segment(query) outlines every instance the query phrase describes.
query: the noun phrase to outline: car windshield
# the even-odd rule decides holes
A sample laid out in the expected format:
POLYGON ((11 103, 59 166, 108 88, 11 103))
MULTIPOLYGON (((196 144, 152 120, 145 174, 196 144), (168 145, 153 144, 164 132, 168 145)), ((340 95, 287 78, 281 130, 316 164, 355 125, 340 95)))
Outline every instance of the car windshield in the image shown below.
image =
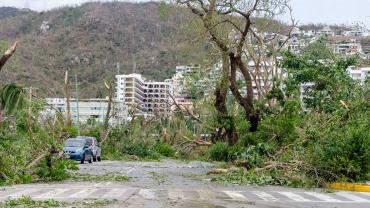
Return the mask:
POLYGON ((85 142, 86 141, 80 140, 68 140, 66 141, 65 142, 65 146, 72 147, 77 147, 84 146, 85 142))

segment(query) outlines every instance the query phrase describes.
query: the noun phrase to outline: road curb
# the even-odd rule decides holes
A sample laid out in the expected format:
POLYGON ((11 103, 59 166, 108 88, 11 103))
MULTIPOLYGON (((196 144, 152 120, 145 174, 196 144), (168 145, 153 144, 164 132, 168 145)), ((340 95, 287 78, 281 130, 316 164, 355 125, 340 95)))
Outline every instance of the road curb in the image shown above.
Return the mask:
POLYGON ((342 190, 358 192, 370 192, 370 185, 364 184, 345 183, 344 183, 332 183, 327 185, 327 188, 329 188, 337 190, 342 190))

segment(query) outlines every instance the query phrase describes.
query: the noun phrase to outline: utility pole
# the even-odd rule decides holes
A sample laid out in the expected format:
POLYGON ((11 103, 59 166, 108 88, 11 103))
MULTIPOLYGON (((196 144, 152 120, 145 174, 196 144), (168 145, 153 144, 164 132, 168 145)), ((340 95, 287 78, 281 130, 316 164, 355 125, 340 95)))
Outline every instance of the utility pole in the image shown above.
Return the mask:
POLYGON ((75 85, 76 99, 77 115, 77 126, 78 136, 80 136, 80 125, 79 110, 79 104, 78 89, 78 85, 77 74, 75 74, 75 85))
MULTIPOLYGON (((32 101, 33 90, 36 90, 34 91, 38 90, 38 88, 34 88, 31 86, 32 87, 24 88, 22 89, 27 90, 28 90, 29 96, 29 98, 28 98, 30 105, 32 101)), ((32 111, 31 104, 29 107, 29 115, 31 115, 32 111)))

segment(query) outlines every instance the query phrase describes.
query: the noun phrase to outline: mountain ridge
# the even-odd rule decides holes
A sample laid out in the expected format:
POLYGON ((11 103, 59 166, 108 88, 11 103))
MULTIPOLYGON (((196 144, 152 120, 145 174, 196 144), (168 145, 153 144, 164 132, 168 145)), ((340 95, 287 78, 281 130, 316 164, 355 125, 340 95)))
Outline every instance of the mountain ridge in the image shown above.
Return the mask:
POLYGON ((104 79, 112 80, 117 71, 116 66, 118 61, 121 66, 120 74, 131 73, 136 64, 136 72, 141 73, 149 79, 160 81, 170 77, 174 72, 176 65, 189 64, 200 64, 205 56, 204 44, 190 44, 192 37, 186 32, 191 13, 184 9, 167 4, 151 2, 143 3, 112 2, 108 3, 86 3, 77 7, 66 7, 43 12, 31 12, 27 14, 18 15, 0 20, 0 48, 3 52, 12 41, 19 40, 19 48, 15 56, 5 67, 0 78, 0 83, 15 82, 39 88, 38 92, 43 96, 63 96, 62 91, 65 71, 69 69, 71 76, 77 73, 82 97, 104 97, 105 93, 103 83, 104 79))

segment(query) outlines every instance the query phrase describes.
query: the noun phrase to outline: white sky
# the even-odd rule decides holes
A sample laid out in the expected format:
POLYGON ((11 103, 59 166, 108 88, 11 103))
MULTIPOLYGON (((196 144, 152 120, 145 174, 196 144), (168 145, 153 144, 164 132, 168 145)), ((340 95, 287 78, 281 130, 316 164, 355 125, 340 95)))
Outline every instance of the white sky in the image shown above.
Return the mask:
MULTIPOLYGON (((370 0, 291 0, 291 6, 292 4, 294 18, 298 20, 301 23, 321 23, 342 24, 363 23, 370 29, 370 0)), ((39 11, 66 5, 73 5, 90 1, 92 0, 0 0, 0 6, 12 6, 20 8, 28 8, 39 11)), ((146 1, 144 0, 131 0, 131 2, 146 1)), ((101 0, 104 1, 113 1, 111 0, 101 0)))

